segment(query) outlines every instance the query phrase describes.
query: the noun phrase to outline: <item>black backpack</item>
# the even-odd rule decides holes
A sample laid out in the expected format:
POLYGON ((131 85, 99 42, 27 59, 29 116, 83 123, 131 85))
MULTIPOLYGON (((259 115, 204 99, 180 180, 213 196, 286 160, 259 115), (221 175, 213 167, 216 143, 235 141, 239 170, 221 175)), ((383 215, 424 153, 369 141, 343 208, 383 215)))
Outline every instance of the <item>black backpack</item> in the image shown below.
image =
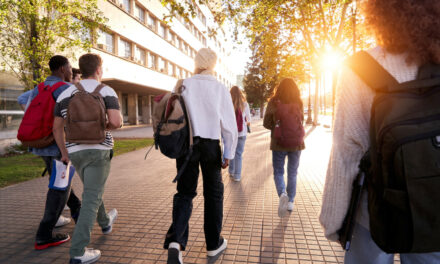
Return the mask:
POLYGON ((440 251, 440 65, 426 65, 420 68, 416 80, 399 84, 393 77, 366 52, 359 52, 349 59, 349 65, 360 78, 376 92, 371 111, 370 130, 370 158, 371 166, 367 173, 368 201, 368 209, 370 217, 370 231, 373 239, 380 248, 388 253, 418 253, 440 251))
POLYGON ((156 149, 160 149, 161 153, 172 159, 177 159, 185 156, 185 162, 178 172, 173 182, 177 181, 185 170, 186 166, 189 161, 193 151, 193 145, 197 142, 193 142, 192 128, 190 120, 184 100, 181 94, 186 87, 182 85, 183 81, 179 80, 176 85, 177 92, 173 93, 169 92, 155 97, 153 101, 153 112, 152 116, 154 136, 154 144, 156 149))

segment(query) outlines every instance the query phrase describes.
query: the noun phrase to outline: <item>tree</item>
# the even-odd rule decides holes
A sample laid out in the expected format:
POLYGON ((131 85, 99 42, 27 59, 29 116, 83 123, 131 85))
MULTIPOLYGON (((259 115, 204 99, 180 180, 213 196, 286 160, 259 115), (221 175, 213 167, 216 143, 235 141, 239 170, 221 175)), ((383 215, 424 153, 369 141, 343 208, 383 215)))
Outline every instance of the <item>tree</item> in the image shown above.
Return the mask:
MULTIPOLYGON (((368 47, 366 35, 359 31, 357 25, 363 21, 357 14, 358 0, 226 0, 221 1, 197 0, 187 0, 182 2, 174 0, 162 0, 173 8, 171 10, 184 17, 194 16, 192 12, 197 4, 208 4, 212 2, 221 2, 222 6, 221 11, 214 10, 216 20, 221 23, 227 20, 235 22, 235 37, 239 36, 238 32, 243 30, 251 43, 260 42, 259 52, 252 54, 260 59, 260 68, 261 82, 268 82, 283 76, 314 76, 315 82, 315 117, 314 124, 317 124, 318 111, 318 97, 323 70, 321 66, 321 60, 326 53, 337 52, 345 56, 355 51, 358 46, 368 47)), ((248 68, 249 73, 256 70, 248 68)), ((254 63, 249 66, 255 67, 254 63)), ((333 75, 336 76, 336 70, 333 75)))
POLYGON ((1 68, 14 73, 27 89, 31 88, 49 74, 48 61, 55 53, 67 53, 74 57, 75 50, 81 49, 85 50, 90 49, 93 40, 92 35, 94 29, 105 24, 106 19, 98 8, 96 0, 1 0, 0 5, 0 58, 1 68))

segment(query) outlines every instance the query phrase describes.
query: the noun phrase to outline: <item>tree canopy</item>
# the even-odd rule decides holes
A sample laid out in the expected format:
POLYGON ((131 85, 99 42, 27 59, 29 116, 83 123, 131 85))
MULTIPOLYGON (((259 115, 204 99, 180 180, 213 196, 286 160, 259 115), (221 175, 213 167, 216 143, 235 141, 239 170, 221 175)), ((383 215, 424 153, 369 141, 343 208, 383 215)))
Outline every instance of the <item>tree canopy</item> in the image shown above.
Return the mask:
POLYGON ((90 49, 92 41, 93 30, 99 26, 105 24, 106 20, 97 5, 97 0, 0 0, 0 61, 2 70, 13 72, 22 82, 28 90, 49 74, 48 61, 55 53, 72 54, 78 48, 84 50, 90 49))
POLYGON ((292 77, 299 83, 307 81, 311 75, 317 80, 322 70, 322 58, 331 53, 342 57, 354 52, 359 45, 366 46, 366 36, 359 33, 359 27, 355 26, 363 21, 358 14, 358 0, 227 0, 220 1, 196 0, 178 1, 174 0, 162 0, 162 2, 170 7, 171 15, 179 15, 187 18, 193 16, 197 5, 204 4, 210 6, 217 4, 216 8, 211 8, 217 22, 231 21, 235 25, 233 35, 237 38, 242 31, 250 41, 252 53, 252 61, 248 64, 244 82, 246 92, 249 98, 254 98, 259 103, 269 97, 275 83, 282 77, 292 77), (260 98, 255 98, 255 94, 260 94, 260 98), (259 91, 266 85, 265 91, 259 91), (253 93, 252 86, 256 89, 253 93))

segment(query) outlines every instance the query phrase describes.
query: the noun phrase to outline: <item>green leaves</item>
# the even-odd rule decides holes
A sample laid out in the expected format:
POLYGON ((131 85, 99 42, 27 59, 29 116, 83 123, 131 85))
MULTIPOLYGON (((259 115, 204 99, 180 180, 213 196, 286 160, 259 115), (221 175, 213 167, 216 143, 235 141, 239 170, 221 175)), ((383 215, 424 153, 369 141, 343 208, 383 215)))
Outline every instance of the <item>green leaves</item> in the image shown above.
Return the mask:
POLYGON ((107 20, 97 6, 97 0, 0 0, 0 60, 7 71, 13 71, 28 90, 49 75, 48 61, 54 54, 74 55, 74 50, 88 50, 93 42, 92 33, 98 26, 105 24, 107 20))

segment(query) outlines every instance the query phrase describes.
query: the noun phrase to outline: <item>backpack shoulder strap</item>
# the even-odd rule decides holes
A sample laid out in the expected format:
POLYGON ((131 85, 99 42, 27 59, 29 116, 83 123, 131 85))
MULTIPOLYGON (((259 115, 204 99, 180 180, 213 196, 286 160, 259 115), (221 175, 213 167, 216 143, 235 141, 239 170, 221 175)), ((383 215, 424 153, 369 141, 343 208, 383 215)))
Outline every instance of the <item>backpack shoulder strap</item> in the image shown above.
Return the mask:
POLYGON ((101 83, 95 88, 95 90, 91 93, 95 93, 100 95, 100 93, 101 89, 105 87, 106 86, 108 85, 101 83))
POLYGON ((76 88, 81 92, 86 92, 84 88, 80 82, 79 82, 75 84, 76 88))
POLYGON ((185 90, 185 86, 183 84, 183 79, 179 79, 176 83, 174 90, 175 93, 180 94, 185 90))
POLYGON ((350 57, 347 61, 348 66, 371 88, 375 91, 388 91, 389 87, 398 85, 399 84, 395 78, 387 71, 370 55, 366 51, 362 51, 357 53, 350 57))
POLYGON ((44 81, 42 82, 37 85, 37 90, 38 88, 39 93, 44 89, 50 85, 45 85, 45 82, 44 81))
POLYGON ((63 81, 58 81, 60 82, 57 82, 51 86, 50 85, 50 90, 53 92, 62 86, 67 84, 67 83, 63 81))

